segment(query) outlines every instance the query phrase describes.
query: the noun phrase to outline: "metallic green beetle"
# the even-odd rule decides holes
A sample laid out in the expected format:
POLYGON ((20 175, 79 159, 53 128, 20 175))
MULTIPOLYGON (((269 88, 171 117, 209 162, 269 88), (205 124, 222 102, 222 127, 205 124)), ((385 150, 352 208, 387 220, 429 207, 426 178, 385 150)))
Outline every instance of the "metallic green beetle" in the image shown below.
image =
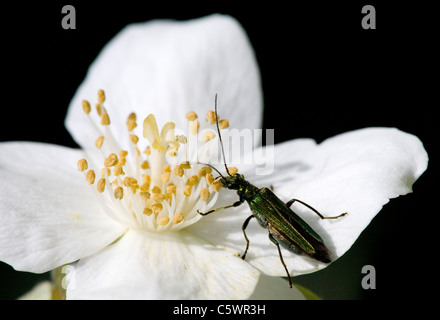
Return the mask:
POLYGON ((281 253, 280 244, 288 250, 297 254, 305 254, 319 261, 326 263, 331 262, 329 250, 325 245, 323 239, 302 219, 289 207, 295 202, 300 203, 308 208, 318 215, 322 219, 336 219, 347 214, 346 212, 334 217, 325 217, 312 207, 298 199, 292 199, 286 203, 277 197, 270 188, 264 187, 260 189, 247 181, 243 175, 239 174, 231 175, 226 163, 220 131, 218 124, 217 103, 217 95, 215 98, 215 111, 218 135, 220 140, 225 167, 228 176, 224 176, 215 168, 210 165, 213 169, 219 173, 221 177, 220 181, 225 188, 232 190, 236 190, 240 199, 231 205, 216 208, 204 213, 197 211, 202 215, 207 215, 227 208, 236 207, 247 201, 252 213, 244 222, 242 228, 246 243, 246 248, 244 254, 240 257, 244 260, 248 251, 250 242, 245 231, 251 218, 256 218, 260 225, 268 230, 269 239, 277 246, 278 251, 281 262, 287 274, 289 282, 289 286, 292 287, 292 281, 289 273, 281 253))

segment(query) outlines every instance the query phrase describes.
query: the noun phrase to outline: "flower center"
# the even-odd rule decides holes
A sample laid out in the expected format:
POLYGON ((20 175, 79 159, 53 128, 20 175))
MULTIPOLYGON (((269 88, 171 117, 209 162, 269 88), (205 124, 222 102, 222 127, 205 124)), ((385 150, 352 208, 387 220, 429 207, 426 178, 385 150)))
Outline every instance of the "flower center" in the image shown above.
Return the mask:
MULTIPOLYGON (((83 109, 97 132, 95 144, 101 159, 96 168, 90 169, 87 159, 79 159, 78 170, 83 173, 88 184, 93 186, 109 216, 128 227, 157 232, 181 229, 198 221, 202 217, 196 210, 205 211, 215 205, 222 183, 213 177, 211 167, 200 163, 208 163, 212 148, 216 147, 216 132, 209 127, 216 123, 216 117, 213 111, 208 112, 206 120, 206 128, 201 132, 197 114, 193 112, 187 113, 188 127, 188 136, 175 134, 175 124, 171 122, 165 123, 160 132, 153 114, 148 115, 143 122, 143 136, 147 145, 141 152, 139 136, 134 133, 138 126, 136 114, 132 113, 127 118, 127 138, 130 142, 128 150, 124 150, 120 147, 111 130, 110 117, 105 107, 105 95, 103 90, 99 90, 96 108, 100 125, 92 118, 90 102, 83 100, 83 109)), ((220 129, 228 128, 228 120, 219 120, 220 129)))

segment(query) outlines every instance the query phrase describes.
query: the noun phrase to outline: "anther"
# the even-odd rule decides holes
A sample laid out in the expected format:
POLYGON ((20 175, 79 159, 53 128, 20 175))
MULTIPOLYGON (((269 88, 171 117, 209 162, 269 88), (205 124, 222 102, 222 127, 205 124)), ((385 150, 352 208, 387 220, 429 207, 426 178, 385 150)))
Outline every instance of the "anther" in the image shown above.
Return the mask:
POLYGON ((212 189, 217 192, 221 191, 220 190, 223 186, 223 184, 219 181, 221 180, 215 180, 211 185, 212 189))
POLYGON ((151 207, 152 211, 157 214, 158 213, 163 209, 163 205, 160 203, 154 203, 151 207))
POLYGON ((177 224, 183 221, 184 217, 185 216, 181 213, 178 213, 174 215, 172 220, 173 224, 177 224))
POLYGON ((136 118, 136 117, 135 113, 131 113, 128 117, 127 122, 127 127, 129 132, 130 132, 135 128, 137 127, 136 118))
POLYGON ((99 104, 103 104, 105 101, 105 95, 104 90, 100 89, 98 92, 98 100, 99 104))
POLYGON ((164 226, 168 224, 170 220, 168 216, 164 216, 162 217, 157 220, 157 224, 160 225, 164 226))
POLYGON ((90 103, 86 100, 83 100, 82 103, 82 107, 84 112, 88 115, 90 113, 91 109, 90 103))
POLYGON ((173 171, 175 175, 181 177, 183 176, 184 172, 183 167, 182 169, 181 165, 177 165, 175 166, 173 171))
POLYGON ((188 121, 193 121, 197 119, 198 117, 198 115, 193 111, 191 111, 187 113, 185 117, 186 117, 188 121))
POLYGON ((102 147, 104 140, 104 136, 100 136, 95 140, 95 144, 96 148, 100 149, 102 147))
POLYGON ((142 162, 141 167, 141 168, 145 170, 145 169, 149 169, 150 167, 149 162, 146 160, 142 162))
POLYGON ((123 188, 121 187, 117 187, 114 192, 114 197, 119 200, 121 200, 123 197, 123 188))
POLYGON ((189 197, 191 194, 192 187, 190 185, 186 185, 183 192, 186 197, 189 197))
POLYGON ((150 191, 154 194, 159 194, 161 193, 161 189, 157 186, 154 186, 152 190, 150 191))
POLYGON ((202 188, 200 193, 201 199, 201 200, 205 202, 208 201, 210 194, 209 189, 207 188, 202 188))
POLYGON ((219 128, 221 129, 225 129, 229 127, 229 121, 227 119, 223 119, 219 121, 219 128))
POLYGON ((161 174, 161 178, 160 178, 162 182, 167 183, 169 181, 171 173, 169 172, 163 172, 165 173, 161 174))
POLYGON ((118 165, 114 166, 113 172, 114 176, 116 176, 125 175, 125 171, 124 173, 123 169, 121 165, 118 165))
POLYGON ((197 185, 199 182, 199 177, 195 175, 190 177, 189 177, 186 183, 186 185, 193 186, 197 185))
POLYGON ((206 142, 212 140, 214 137, 215 139, 215 133, 213 131, 209 130, 208 130, 203 134, 202 139, 202 141, 206 142))
POLYGON ((163 194, 156 194, 154 193, 150 195, 150 199, 152 199, 154 201, 159 202, 163 202, 166 198, 167 197, 163 194))
POLYGON ((228 172, 229 170, 230 175, 235 175, 238 171, 239 170, 235 167, 228 167, 228 172))
POLYGON ((105 125, 110 125, 110 120, 109 116, 107 112, 103 112, 102 114, 101 112, 101 125, 107 126, 105 125))
POLYGON ((77 164, 78 170, 78 171, 82 172, 88 169, 88 164, 86 159, 80 159, 77 164))
POLYGON ((206 117, 206 121, 211 125, 216 123, 216 119, 215 112, 211 110, 209 110, 206 117))
POLYGON ((130 134, 129 137, 130 141, 134 144, 137 144, 139 140, 138 136, 133 134, 130 134))
POLYGON ((94 183, 95 179, 96 176, 94 171, 93 170, 89 170, 86 175, 86 180, 90 185, 94 183))
POLYGON ((106 167, 111 167, 117 165, 119 161, 117 155, 115 153, 111 153, 104 161, 105 168, 106 167))
POLYGON ((98 181, 97 185, 97 189, 99 193, 100 193, 104 192, 105 188, 105 186, 106 182, 104 178, 102 178, 98 181))
POLYGON ((153 210, 149 208, 148 209, 147 207, 143 209, 143 214, 148 215, 146 216, 150 216, 153 212, 153 210))

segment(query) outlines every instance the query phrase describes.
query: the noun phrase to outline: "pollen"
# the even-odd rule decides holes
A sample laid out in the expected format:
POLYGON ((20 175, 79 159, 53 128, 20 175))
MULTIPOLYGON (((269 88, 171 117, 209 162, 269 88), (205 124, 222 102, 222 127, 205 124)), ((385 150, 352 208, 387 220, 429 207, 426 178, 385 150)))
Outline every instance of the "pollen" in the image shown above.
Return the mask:
POLYGON ((123 188, 121 187, 117 187, 114 192, 114 197, 119 200, 122 200, 124 192, 123 193, 123 188))
POLYGON ((97 185, 97 189, 99 193, 103 193, 105 190, 105 186, 106 182, 104 178, 102 178, 98 181, 97 185))
POLYGON ((197 119, 198 117, 198 115, 193 111, 191 111, 186 114, 186 119, 189 121, 193 121, 197 119))
POLYGON ((177 224, 183 221, 184 217, 183 213, 178 213, 174 215, 172 220, 173 224, 177 224))
POLYGON ((212 189, 216 192, 219 192, 220 190, 223 186, 223 184, 219 181, 221 180, 215 180, 211 185, 212 189))
POLYGON ((96 176, 94 171, 93 170, 89 170, 86 175, 86 181, 90 184, 88 185, 94 184, 96 176))
POLYGON ((190 185, 186 185, 184 189, 184 192, 183 192, 186 197, 189 197, 191 195, 191 191, 192 187, 190 185))
POLYGON ((107 167, 111 167, 117 165, 119 161, 117 155, 115 153, 111 153, 104 161, 104 166, 107 167))
POLYGON ((145 207, 143 210, 143 214, 148 215, 146 216, 150 216, 153 212, 154 211, 150 208, 145 207))
POLYGON ((101 116, 101 125, 106 126, 110 125, 110 120, 109 116, 107 112, 102 112, 100 116, 101 116))
POLYGON ((190 177, 189 177, 186 183, 186 184, 190 186, 194 186, 198 184, 199 182, 199 177, 195 175, 190 177))
POLYGON ((210 130, 209 130, 205 132, 202 137, 202 141, 206 142, 212 140, 216 136, 214 132, 210 130))
POLYGON ((82 172, 88 169, 88 164, 86 159, 80 159, 77 164, 78 170, 78 171, 82 172))
POLYGON ((235 167, 228 167, 228 170, 231 175, 235 175, 238 171, 239 170, 235 167))
POLYGON ((86 114, 88 115, 90 113, 91 109, 90 103, 87 100, 83 100, 82 102, 82 106, 83 110, 85 113, 86 114))
POLYGON ((104 90, 100 89, 98 92, 98 103, 102 105, 105 101, 105 94, 104 90))
POLYGON ((162 217, 157 220, 157 224, 160 225, 164 226, 168 224, 170 220, 168 216, 164 216, 162 217))
POLYGON ((160 203, 156 203, 152 205, 151 208, 152 211, 157 214, 158 213, 163 210, 163 205, 160 203))
POLYGON ((200 193, 201 199, 201 200, 205 202, 208 201, 210 194, 209 189, 207 188, 202 188, 200 193))
POLYGON ((157 194, 153 193, 150 198, 155 201, 158 202, 163 202, 166 198, 167 197, 163 194, 157 194))
POLYGON ((211 110, 209 110, 207 114, 206 121, 211 125, 216 123, 216 119, 215 112, 211 110))
POLYGON ((221 129, 225 129, 229 127, 229 121, 227 119, 223 119, 219 121, 219 128, 221 129))
POLYGON ((95 140, 95 144, 96 148, 100 149, 102 147, 104 140, 104 136, 100 136, 95 140))

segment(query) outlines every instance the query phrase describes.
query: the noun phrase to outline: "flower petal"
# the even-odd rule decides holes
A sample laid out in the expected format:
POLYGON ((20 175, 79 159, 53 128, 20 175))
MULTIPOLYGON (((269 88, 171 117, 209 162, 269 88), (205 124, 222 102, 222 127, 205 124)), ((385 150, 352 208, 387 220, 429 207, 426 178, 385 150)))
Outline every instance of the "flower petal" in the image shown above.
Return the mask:
POLYGON ((118 241, 95 255, 79 261, 70 277, 67 293, 67 299, 241 299, 246 298, 253 292, 258 280, 259 272, 238 257, 234 256, 230 252, 218 249, 186 232, 164 233, 149 233, 142 231, 131 230, 118 241))
POLYGON ((18 270, 40 273, 45 272, 64 264, 94 253, 113 241, 123 232, 122 227, 106 216, 96 200, 94 193, 87 185, 83 176, 76 170, 76 162, 83 157, 80 151, 60 146, 27 142, 0 143, 0 174, 2 178, 0 186, 0 259, 18 270))
MULTIPOLYGON (((145 23, 132 24, 126 27, 107 44, 91 66, 85 79, 71 102, 66 120, 66 126, 77 142, 85 149, 93 149, 93 142, 96 134, 89 125, 81 107, 81 101, 86 98, 93 106, 97 99, 98 89, 104 89, 107 97, 105 107, 110 116, 112 129, 116 138, 120 139, 126 131, 126 119, 130 112, 135 112, 141 121, 150 113, 155 113, 160 128, 169 120, 176 122, 176 129, 186 131, 187 123, 184 115, 191 110, 196 111, 203 122, 208 109, 214 109, 214 96, 218 93, 219 111, 222 118, 239 119, 238 128, 257 128, 261 126, 262 112, 262 96, 258 66, 251 46, 244 31, 237 21, 230 16, 213 15, 206 17, 184 22, 159 20, 145 23)), ((143 135, 139 126, 134 131, 139 136, 143 135)), ((123 149, 128 142, 120 140, 120 145, 123 149)))
MULTIPOLYGON (((274 174, 255 179, 260 187, 273 185, 278 196, 285 201, 296 198, 309 204, 326 216, 335 216, 348 211, 346 216, 333 220, 323 220, 310 210, 298 203, 292 204, 292 209, 310 225, 323 239, 330 252, 333 260, 341 256, 347 251, 373 218, 390 199, 411 192, 411 186, 427 168, 428 157, 420 140, 416 137, 396 129, 384 128, 368 128, 342 134, 329 139, 318 145, 309 140, 294 140, 275 146, 274 152, 276 156, 274 174)), ((242 253, 246 244, 241 229, 244 219, 252 213, 246 205, 232 210, 210 215, 191 227, 191 231, 206 240, 224 247, 232 248, 242 253), (212 223, 218 226, 215 232, 206 232, 212 223)), ((246 260, 264 273, 274 276, 285 276, 276 247, 269 241, 267 232, 252 220, 246 230, 250 242, 250 246, 246 260)), ((306 256, 296 255, 282 248, 283 257, 292 276, 312 272, 328 266, 306 256)), ((227 205, 233 203, 237 198, 229 195, 223 198, 229 198, 227 205)))

